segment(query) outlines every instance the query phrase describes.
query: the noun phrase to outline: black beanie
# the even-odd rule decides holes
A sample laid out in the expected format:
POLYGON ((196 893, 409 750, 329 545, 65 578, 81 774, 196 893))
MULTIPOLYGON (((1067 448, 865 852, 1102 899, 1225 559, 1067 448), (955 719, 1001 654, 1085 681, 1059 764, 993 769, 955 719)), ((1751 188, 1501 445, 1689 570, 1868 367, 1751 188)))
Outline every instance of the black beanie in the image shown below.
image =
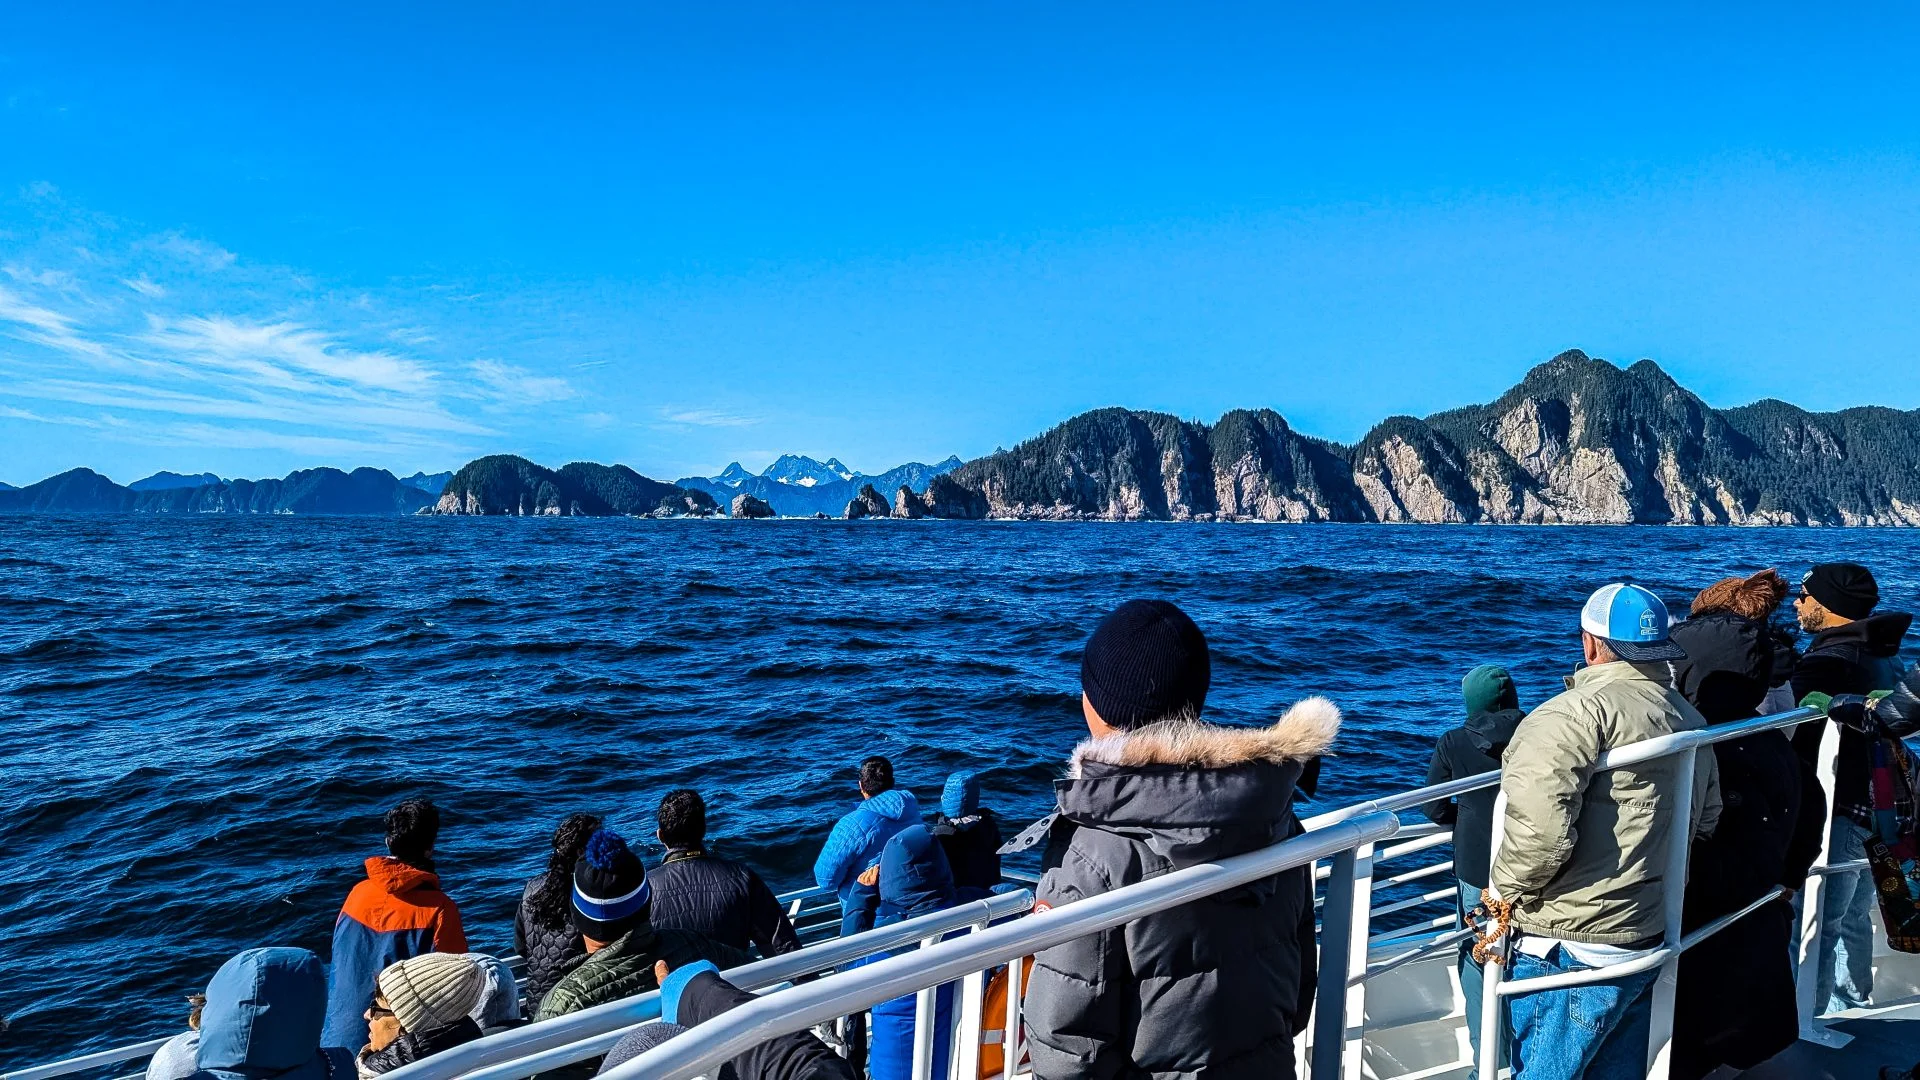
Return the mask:
POLYGON ((1129 729, 1187 711, 1196 715, 1203 709, 1210 681, 1210 659, 1204 635, 1191 619, 1175 605, 1163 600, 1130 600, 1113 611, 1101 623, 1088 642, 1081 661, 1082 689, 1103 722, 1114 728, 1129 729))
POLYGON ((1802 583, 1803 590, 1831 612, 1845 619, 1856 620, 1868 617, 1879 603, 1879 592, 1873 574, 1865 567, 1852 562, 1816 564, 1804 577, 1802 583))

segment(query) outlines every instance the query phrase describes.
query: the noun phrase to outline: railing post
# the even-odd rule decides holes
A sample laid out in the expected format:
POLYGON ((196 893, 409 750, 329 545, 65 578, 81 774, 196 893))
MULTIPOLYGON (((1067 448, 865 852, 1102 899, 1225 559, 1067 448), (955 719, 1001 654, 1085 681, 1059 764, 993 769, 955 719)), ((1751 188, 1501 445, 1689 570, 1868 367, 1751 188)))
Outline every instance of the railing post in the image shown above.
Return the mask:
POLYGON ((1345 1032, 1342 1059, 1342 1080, 1362 1080, 1364 1052, 1366 983, 1364 979, 1369 959, 1369 943, 1376 844, 1362 844, 1355 852, 1351 901, 1352 913, 1347 934, 1351 943, 1347 951, 1346 998, 1344 1010, 1345 1032))
MULTIPOLYGON (((1480 1026, 1478 1058, 1475 1074, 1479 1080, 1498 1080, 1505 1042, 1503 1027, 1504 1012, 1499 991, 1504 978, 1504 959, 1511 951, 1514 931, 1510 927, 1506 936, 1496 944, 1496 949, 1481 966, 1482 988, 1481 1015, 1467 1020, 1480 1026)), ((1504 790, 1496 789, 1489 846, 1489 871, 1495 863, 1503 843, 1507 799, 1504 790)), ((1490 871, 1488 890, 1497 894, 1490 871)))
POLYGON ((1346 1025, 1345 1010, 1349 998, 1347 982, 1353 945, 1352 932, 1357 861, 1357 849, 1348 849, 1333 855, 1323 912, 1310 1065, 1311 1080, 1334 1080, 1341 1075, 1346 1025))
MULTIPOLYGON (((974 1080, 978 1076, 987 970, 967 974, 960 982, 952 1029, 952 1043, 949 1061, 948 1080, 974 1080)), ((973 925, 969 932, 976 932, 985 927, 985 923, 973 925)))
MULTIPOLYGON (((1024 958, 1015 957, 1008 962, 1008 986, 1005 1025, 1003 1033, 1003 1061, 1002 1080, 1014 1080, 1023 1045, 1023 1023, 1022 1014, 1023 1004, 1024 958)), ((965 1077, 956 1077, 948 1080, 972 1080, 965 1077)))
POLYGON ((1852 1036, 1829 1028, 1820 1019, 1827 1002, 1817 999, 1823 941, 1828 875, 1823 872, 1832 862, 1831 840, 1833 833, 1836 783, 1835 778, 1840 735, 1837 724, 1830 720, 1821 720, 1822 731, 1817 758, 1817 776, 1826 800, 1826 825, 1821 834, 1819 853, 1807 880, 1800 901, 1801 922, 1796 981, 1796 996, 1800 1019, 1799 1039, 1834 1048, 1842 1047, 1852 1040, 1852 1036))
POLYGON ((1673 1027, 1683 933, 1683 919, 1691 840, 1694 827, 1694 778, 1696 773, 1698 748, 1688 748, 1680 753, 1676 789, 1683 802, 1683 812, 1678 816, 1683 827, 1671 837, 1667 863, 1663 940, 1673 954, 1661 967, 1654 986, 1647 1058, 1649 1080, 1667 1080, 1671 1066, 1673 1027))
MULTIPOLYGON (((933 1074, 934 1037, 937 1027, 937 1003, 938 985, 921 989, 916 995, 914 1019, 912 1080, 932 1080, 933 1074)), ((922 940, 921 949, 929 948, 940 941, 938 937, 922 940)), ((870 1023, 869 1038, 870 1053, 875 1041, 870 1023)))

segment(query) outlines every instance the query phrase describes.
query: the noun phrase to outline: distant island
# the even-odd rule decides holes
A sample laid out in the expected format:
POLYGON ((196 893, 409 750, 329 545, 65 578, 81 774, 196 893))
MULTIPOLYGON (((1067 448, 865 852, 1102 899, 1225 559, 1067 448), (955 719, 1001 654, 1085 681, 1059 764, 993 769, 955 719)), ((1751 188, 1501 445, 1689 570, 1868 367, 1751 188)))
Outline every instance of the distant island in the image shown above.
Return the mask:
POLYGON ((905 518, 1550 524, 1920 525, 1920 413, 1873 406, 1816 414, 1774 399, 1728 410, 1714 410, 1647 359, 1624 369, 1573 349, 1537 366, 1497 401, 1421 417, 1390 416, 1352 447, 1298 433, 1273 409, 1232 410, 1211 425, 1166 414, 1111 408, 1081 414, 1017 446, 969 462, 911 463, 875 475, 786 454, 758 476, 734 463, 717 475, 658 482, 624 466, 578 462, 554 470, 508 454, 479 458, 453 473, 398 478, 383 470, 306 469, 279 480, 237 480, 163 473, 124 487, 82 468, 16 490, 0 483, 0 513, 226 512, 230 513, 905 518))

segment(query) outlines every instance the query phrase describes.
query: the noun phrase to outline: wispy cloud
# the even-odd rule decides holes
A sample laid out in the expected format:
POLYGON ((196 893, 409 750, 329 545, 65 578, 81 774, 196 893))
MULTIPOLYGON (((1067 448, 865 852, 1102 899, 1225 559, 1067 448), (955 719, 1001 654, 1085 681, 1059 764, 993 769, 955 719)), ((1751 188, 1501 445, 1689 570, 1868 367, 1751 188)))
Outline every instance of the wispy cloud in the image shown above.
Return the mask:
POLYGON ((237 255, 219 245, 188 236, 177 230, 170 230, 142 239, 137 246, 142 250, 162 255, 204 270, 223 270, 237 262, 237 255))
POLYGON ((659 411, 660 420, 669 425, 700 427, 731 428, 752 426, 762 422, 760 417, 733 413, 711 408, 664 408, 659 411))
POLYGON ((470 370, 480 386, 498 403, 512 405, 534 405, 566 400, 574 396, 575 390, 565 379, 540 375, 493 359, 482 359, 470 364, 470 370))
POLYGON ((217 316, 184 318, 168 322, 157 321, 144 341, 184 361, 250 375, 270 384, 298 386, 300 372, 376 389, 413 393, 424 392, 435 377, 433 372, 415 360, 383 350, 366 351, 347 347, 318 330, 288 322, 266 324, 217 316))
POLYGON ((143 274, 134 278, 120 278, 121 284, 141 295, 150 298, 160 298, 167 295, 167 290, 162 286, 154 282, 143 274))

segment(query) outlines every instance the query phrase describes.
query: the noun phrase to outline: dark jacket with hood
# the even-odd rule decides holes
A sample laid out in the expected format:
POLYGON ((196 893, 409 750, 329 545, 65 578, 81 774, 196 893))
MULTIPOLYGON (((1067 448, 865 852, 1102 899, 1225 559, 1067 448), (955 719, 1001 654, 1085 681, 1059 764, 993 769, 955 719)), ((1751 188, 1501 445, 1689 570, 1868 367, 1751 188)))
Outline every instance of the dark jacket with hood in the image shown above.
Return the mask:
POLYGON ((325 970, 315 954, 301 948, 263 948, 241 952, 222 965, 207 987, 194 1080, 354 1080, 354 1055, 347 1048, 320 1048, 328 1001, 325 970))
MULTIPOLYGON (((570 908, 563 908, 558 922, 542 917, 534 901, 545 884, 547 874, 541 874, 527 882, 517 910, 514 926, 514 946, 525 962, 523 989, 528 1002, 536 1009, 547 993, 563 978, 574 970, 586 957, 584 939, 569 917, 570 908)), ((570 902, 570 882, 569 891, 562 894, 570 902)))
MULTIPOLYGON (((1815 691, 1833 696, 1860 695, 1895 688, 1904 670, 1897 656, 1913 617, 1905 613, 1883 613, 1817 633, 1812 637, 1793 672, 1791 683, 1796 703, 1815 691)), ((1870 737, 1841 725, 1835 779, 1835 813, 1865 828, 1873 828, 1871 797, 1868 790, 1870 737)), ((1801 724, 1792 740, 1805 764, 1816 766, 1821 738, 1826 724, 1801 724)))
MULTIPOLYGON (((1294 1074, 1294 1035, 1305 1025, 1315 988, 1311 876, 1304 866, 1038 953, 1026 997, 1033 1072, 1041 1080, 1105 1080, 1117 1077, 1291 1078, 1294 1074)), ((1338 728, 1339 710, 1322 698, 1300 701, 1270 729, 1223 728, 1192 720, 1166 721, 1082 743, 1073 754, 1068 778, 1055 783, 1059 807, 1050 828, 1037 905, 1058 907, 1192 865, 1256 850, 1285 840, 1299 828, 1290 808, 1304 764, 1327 750, 1338 728)))
POLYGON ((476 1040, 482 1036, 481 1029, 471 1017, 463 1017, 454 1023, 424 1032, 405 1031, 384 1049, 360 1054, 357 1067, 361 1076, 376 1076, 429 1057, 442 1051, 476 1040))
POLYGON ((977 779, 971 773, 956 773, 949 778, 943 794, 942 805, 930 829, 946 856, 957 889, 989 892, 1001 882, 1001 865, 998 851, 1003 840, 995 815, 980 807, 977 779))
MULTIPOLYGON (((718 1071, 722 1080, 854 1080, 855 1074, 849 1064, 809 1031, 803 1031, 773 1038, 737 1056, 718 1071)), ((709 963, 672 970, 661 990, 662 1019, 667 1023, 691 1029, 756 997, 725 980, 709 963)))
POLYGON ((647 874, 652 893, 652 921, 657 928, 693 931, 744 952, 756 946, 764 958, 799 950, 801 942, 775 894, 751 867, 695 849, 671 849, 662 863, 647 874))
MULTIPOLYGON (((1819 849, 1825 824, 1824 798, 1811 769, 1804 769, 1786 733, 1762 732, 1714 745, 1723 808, 1713 834, 1693 841, 1685 903, 1685 926, 1690 930, 1743 907, 1776 886, 1800 890, 1819 849)), ((1794 935, 1792 906, 1783 900, 1761 908, 1685 953, 1681 962, 1675 1021, 1674 1076, 1701 1077, 1723 1064, 1742 1069, 1755 1066, 1794 1043, 1799 1031, 1794 975, 1789 956, 1794 935)), ((1688 656, 1673 663, 1674 686, 1713 726, 1754 718, 1768 693, 1775 661, 1774 637, 1767 626, 1725 611, 1693 615, 1671 632, 1688 656)))
MULTIPOLYGON (((1468 714, 1463 726, 1447 731, 1439 739, 1432 754, 1426 784, 1431 785, 1499 770, 1500 756, 1525 714, 1518 706, 1517 692, 1510 675, 1504 670, 1490 665, 1472 670, 1462 684, 1468 714)), ((1494 808, 1498 793, 1498 786, 1423 805, 1423 813, 1436 824, 1453 826, 1455 876, 1482 889, 1487 887, 1494 808)), ((1466 898, 1469 907, 1478 902, 1478 897, 1466 898)))
POLYGON ((670 969, 708 959, 724 970, 750 961, 750 955, 696 933, 655 927, 642 915, 633 929, 589 956, 550 990, 541 1003, 535 1020, 542 1021, 656 989, 654 966, 657 960, 666 960, 670 969))

